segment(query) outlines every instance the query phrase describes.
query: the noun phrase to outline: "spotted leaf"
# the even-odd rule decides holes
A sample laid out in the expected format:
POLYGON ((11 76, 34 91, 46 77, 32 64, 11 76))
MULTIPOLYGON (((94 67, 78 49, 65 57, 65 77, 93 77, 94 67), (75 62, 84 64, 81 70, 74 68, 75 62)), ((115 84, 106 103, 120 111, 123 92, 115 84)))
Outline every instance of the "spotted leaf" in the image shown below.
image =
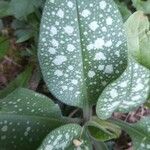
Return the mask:
POLYGON ((69 125, 65 125, 56 129, 49 134, 43 142, 43 143, 39 149, 37 150, 57 150, 61 149, 70 150, 92 150, 91 144, 89 144, 89 140, 83 135, 82 134, 83 131, 82 130, 81 126, 80 126, 76 124, 67 124, 69 125))
POLYGON ((59 105, 54 104, 49 98, 45 96, 32 91, 27 89, 21 88, 19 88, 13 92, 5 98, 0 101, 0 111, 4 113, 15 114, 33 116, 52 117, 54 118, 61 117, 61 112, 58 106, 59 105))
POLYGON ((124 36, 124 32, 122 28, 122 19, 120 14, 113 0, 97 0, 93 1, 89 0, 47 0, 43 14, 41 26, 41 30, 40 35, 38 56, 44 79, 49 89, 58 99, 67 104, 74 106, 83 107, 85 100, 92 104, 96 102, 103 89, 112 81, 118 77, 119 77, 126 67, 127 56, 126 49, 126 40, 124 36))
POLYGON ((122 121, 114 120, 112 121, 118 125, 125 131, 129 134, 132 139, 133 143, 133 146, 134 150, 150 150, 150 117, 146 117, 144 118, 137 123, 133 124, 130 124, 122 121))
POLYGON ((131 59, 129 62, 128 67, 124 73, 114 82, 107 87, 106 88, 103 92, 98 101, 96 110, 99 117, 103 119, 106 119, 110 117, 114 111, 127 112, 131 111, 139 106, 144 103, 147 99, 149 93, 150 85, 150 71, 137 63, 133 60, 131 59))
POLYGON ((34 116, 19 115, 11 114, 13 115, 8 114, 0 113, 0 149, 7 150, 18 150, 37 149, 40 145, 42 141, 46 136, 49 132, 58 127, 62 125, 63 125, 63 123, 57 120, 46 117, 34 116))

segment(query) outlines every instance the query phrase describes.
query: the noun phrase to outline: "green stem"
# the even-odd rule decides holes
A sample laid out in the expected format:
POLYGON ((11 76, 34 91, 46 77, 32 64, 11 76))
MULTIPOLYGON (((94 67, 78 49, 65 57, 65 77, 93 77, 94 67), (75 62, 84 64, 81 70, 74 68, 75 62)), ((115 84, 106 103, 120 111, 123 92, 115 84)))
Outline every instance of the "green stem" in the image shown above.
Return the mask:
POLYGON ((84 123, 88 122, 90 120, 92 112, 92 108, 90 107, 88 102, 86 100, 86 103, 84 103, 83 114, 84 123))

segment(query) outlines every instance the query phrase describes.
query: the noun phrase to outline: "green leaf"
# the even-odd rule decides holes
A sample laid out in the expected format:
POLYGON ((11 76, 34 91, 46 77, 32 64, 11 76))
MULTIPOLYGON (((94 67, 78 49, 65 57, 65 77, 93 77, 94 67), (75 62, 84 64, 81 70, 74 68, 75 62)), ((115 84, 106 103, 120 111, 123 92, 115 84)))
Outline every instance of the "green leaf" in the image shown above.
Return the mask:
POLYGON ((22 88, 18 88, 20 89, 17 89, 9 95, 0 101, 0 128, 1 132, 0 137, 1 138, 0 143, 0 147, 1 149, 10 150, 18 150, 22 149, 24 150, 31 149, 35 149, 40 146, 40 144, 45 137, 49 133, 54 129, 62 125, 64 125, 67 119, 63 119, 61 115, 61 112, 58 106, 59 105, 54 104, 51 100, 43 95, 42 95, 30 90, 22 88))
POLYGON ((131 12, 128 8, 126 3, 124 2, 120 2, 119 0, 115 0, 115 1, 117 4, 120 12, 122 16, 124 21, 126 21, 132 13, 131 12))
POLYGON ((27 17, 27 15, 32 14, 30 13, 34 12, 35 8, 37 8, 42 4, 42 0, 11 0, 10 4, 10 8, 9 8, 11 13, 17 18, 20 19, 24 18, 23 19, 27 17))
POLYGON ((0 36, 0 59, 4 57, 6 55, 7 51, 9 48, 9 42, 7 38, 2 36, 0 36))
POLYGON ((56 150, 60 149, 71 150, 92 150, 92 147, 90 143, 88 138, 84 135, 82 135, 83 130, 80 125, 74 124, 67 124, 69 125, 65 125, 56 129, 49 134, 43 142, 41 146, 38 150, 44 150, 42 149, 49 150, 56 150))
POLYGON ((132 0, 134 7, 136 7, 137 10, 141 10, 145 12, 143 13, 150 14, 150 1, 148 0, 132 0))
POLYGON ((99 1, 99 0, 92 1, 88 0, 74 0, 70 1, 56 0, 47 0, 43 14, 41 26, 39 49, 38 55, 40 64, 45 81, 51 92, 60 100, 65 103, 69 105, 81 107, 88 101, 91 105, 96 103, 97 100, 102 91, 107 85, 118 77, 119 77, 126 67, 127 57, 126 48, 126 41, 122 27, 122 21, 121 16, 116 6, 112 0, 99 1))
POLYGON ((94 146, 96 150, 109 150, 106 144, 103 142, 94 141, 94 146))
POLYGON ((150 71, 137 63, 134 60, 130 59, 128 66, 128 67, 124 73, 114 82, 109 85, 108 85, 99 98, 96 109, 97 113, 98 116, 102 119, 106 119, 110 117, 114 111, 127 112, 131 111, 136 108, 143 104, 147 99, 149 94, 150 86, 150 71))
POLYGON ((100 118, 94 117, 86 124, 91 136, 95 139, 99 141, 107 141, 112 139, 117 138, 120 136, 121 132, 120 128, 117 126, 107 121, 102 120, 98 119, 100 118))
POLYGON ((1 18, 11 15, 10 11, 9 10, 9 2, 2 0, 0 2, 0 18, 1 18))
POLYGON ((17 43, 25 42, 26 41, 34 37, 35 38, 37 38, 37 35, 39 31, 38 32, 39 28, 39 20, 36 20, 38 19, 34 16, 36 15, 31 14, 33 15, 29 15, 27 19, 27 21, 21 20, 17 20, 19 19, 14 20, 12 24, 12 28, 16 31, 14 33, 17 38, 17 43))
POLYGON ((133 57, 135 59, 140 63, 150 69, 150 33, 149 29, 150 25, 149 22, 148 17, 146 17, 142 11, 138 11, 131 15, 130 17, 125 24, 125 27, 127 35, 128 46, 129 52, 133 57))
POLYGON ((3 150, 32 150, 37 149, 40 145, 42 141, 46 136, 46 135, 54 129, 64 124, 59 120, 57 120, 45 117, 36 116, 32 116, 9 114, 4 114, 0 113, 0 149, 3 150))
POLYGON ((1 99, 5 97, 17 88, 20 87, 26 87, 28 84, 29 79, 31 78, 33 66, 30 66, 26 68, 25 71, 24 70, 21 74, 17 75, 19 76, 15 78, 17 79, 15 79, 11 82, 9 83, 7 87, 0 91, 0 97, 1 99))
POLYGON ((57 104, 55 104, 47 97, 43 95, 42 95, 30 90, 22 88, 18 88, 20 89, 17 89, 5 98, 0 101, 0 104, 1 112, 10 114, 25 115, 30 116, 47 117, 52 118, 50 117, 56 118, 61 117, 61 112, 57 104))
POLYGON ((113 122, 120 126, 121 128, 129 134, 133 141, 133 146, 134 150, 150 150, 150 117, 146 117, 142 119, 138 122, 134 124, 130 124, 122 121, 117 120, 113 120, 113 122))

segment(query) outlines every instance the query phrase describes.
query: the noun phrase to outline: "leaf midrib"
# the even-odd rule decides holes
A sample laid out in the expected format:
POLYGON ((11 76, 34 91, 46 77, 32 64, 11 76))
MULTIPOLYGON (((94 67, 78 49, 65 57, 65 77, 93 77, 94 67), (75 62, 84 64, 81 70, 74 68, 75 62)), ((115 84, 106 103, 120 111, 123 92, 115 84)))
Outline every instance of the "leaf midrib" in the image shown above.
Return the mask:
POLYGON ((82 59, 81 57, 82 63, 82 69, 83 73, 82 74, 83 86, 85 94, 85 98, 83 102, 83 107, 86 105, 88 105, 88 96, 87 87, 86 89, 87 85, 84 79, 85 79, 86 76, 84 70, 84 62, 83 58, 84 54, 83 49, 83 44, 81 38, 82 37, 81 34, 80 20, 80 16, 78 6, 78 0, 75 0, 76 4, 76 8, 77 14, 78 23, 79 37, 80 43, 81 55, 82 59))
POLYGON ((21 119, 31 118, 32 120, 32 118, 36 120, 43 120, 52 121, 56 121, 61 123, 65 123, 64 122, 62 119, 58 118, 59 119, 53 118, 52 118, 45 116, 40 116, 30 115, 26 115, 22 114, 24 115, 17 114, 13 114, 2 112, 0 112, 0 116, 5 116, 14 118, 17 117, 21 119))

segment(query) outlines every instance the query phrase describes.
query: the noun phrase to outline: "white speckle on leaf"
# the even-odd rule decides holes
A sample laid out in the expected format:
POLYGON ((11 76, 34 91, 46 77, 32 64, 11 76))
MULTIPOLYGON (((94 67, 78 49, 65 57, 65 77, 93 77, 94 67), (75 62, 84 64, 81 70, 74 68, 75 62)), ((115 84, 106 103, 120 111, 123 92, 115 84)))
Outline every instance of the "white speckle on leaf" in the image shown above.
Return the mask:
POLYGON ((118 94, 117 90, 113 89, 110 91, 110 95, 112 98, 116 98, 118 95, 118 94))
POLYGON ((66 25, 68 26, 64 27, 65 32, 69 35, 72 35, 73 31, 74 33, 74 28, 72 26, 66 25))
POLYGON ((120 52, 118 51, 116 51, 115 54, 118 58, 120 56, 120 52))
POLYGON ((74 51, 75 50, 75 46, 71 44, 68 44, 67 46, 67 50, 70 52, 74 51))
POLYGON ((48 50, 49 53, 51 54, 55 54, 56 52, 57 51, 53 48, 51 46, 48 50))
POLYGON ((73 4, 70 0, 67 4, 67 5, 69 8, 73 8, 73 4))
POLYGON ((96 53, 94 60, 106 60, 106 59, 105 55, 101 52, 97 52, 99 53, 96 53))
POLYGON ((94 47, 96 49, 98 49, 103 48, 104 44, 104 40, 102 38, 98 38, 95 40, 94 47))
POLYGON ((52 44, 53 46, 58 48, 59 44, 57 40, 53 39, 52 42, 52 44))
POLYGON ((78 81, 74 79, 73 78, 72 83, 75 85, 79 84, 78 83, 78 81))
POLYGON ((74 67, 70 65, 71 66, 68 66, 69 71, 70 70, 73 70, 74 68, 74 67))
POLYGON ((6 132, 8 128, 8 126, 6 125, 2 127, 1 130, 2 132, 6 132))
POLYGON ((119 86, 123 88, 127 86, 127 82, 125 81, 123 82, 119 85, 119 86))
POLYGON ((105 1, 101 1, 100 3, 100 7, 101 9, 105 9, 107 4, 106 3, 105 1))
POLYGON ((113 20, 111 19, 113 18, 109 17, 106 19, 106 24, 108 25, 112 25, 113 20))
POLYGON ((143 89, 144 87, 144 85, 140 83, 138 83, 133 90, 137 92, 138 91, 143 89))
POLYGON ((83 10, 81 15, 86 18, 87 17, 92 14, 91 13, 88 9, 84 9, 86 10, 83 10))
POLYGON ((54 3, 56 1, 54 0, 50 0, 51 3, 54 3))
POLYGON ((105 73, 111 74, 114 70, 113 67, 113 65, 107 65, 105 68, 105 73))
POLYGON ((67 86, 62 86, 62 88, 64 91, 67 90, 67 86))
POLYGON ((94 49, 94 45, 93 44, 89 44, 88 46, 87 44, 87 50, 91 50, 94 49))
POLYGON ((106 42, 105 45, 107 47, 111 47, 112 45, 112 41, 110 40, 106 42))
POLYGON ((103 70, 105 66, 103 65, 99 65, 98 68, 98 70, 102 71, 103 70))
POLYGON ((54 76, 55 75, 59 77, 63 75, 63 72, 61 70, 57 70, 54 72, 54 76))
POLYGON ((52 36, 56 35, 57 33, 57 28, 54 26, 52 26, 50 31, 52 36))
POLYGON ((56 15, 61 18, 64 18, 64 11, 61 9, 59 9, 56 15))
POLYGON ((56 65, 60 65, 64 62, 68 60, 67 59, 66 57, 67 56, 60 55, 56 56, 56 57, 53 61, 54 64, 56 65))
POLYGON ((95 76, 95 72, 93 71, 89 71, 88 74, 89 77, 92 78, 95 76))
POLYGON ((107 32, 107 28, 106 27, 102 27, 102 31, 105 32, 107 32))
POLYGON ((95 31, 99 26, 97 22, 98 21, 94 21, 90 23, 89 26, 92 31, 95 31))
POLYGON ((45 150, 53 150, 54 147, 51 145, 47 145, 45 148, 45 150))

